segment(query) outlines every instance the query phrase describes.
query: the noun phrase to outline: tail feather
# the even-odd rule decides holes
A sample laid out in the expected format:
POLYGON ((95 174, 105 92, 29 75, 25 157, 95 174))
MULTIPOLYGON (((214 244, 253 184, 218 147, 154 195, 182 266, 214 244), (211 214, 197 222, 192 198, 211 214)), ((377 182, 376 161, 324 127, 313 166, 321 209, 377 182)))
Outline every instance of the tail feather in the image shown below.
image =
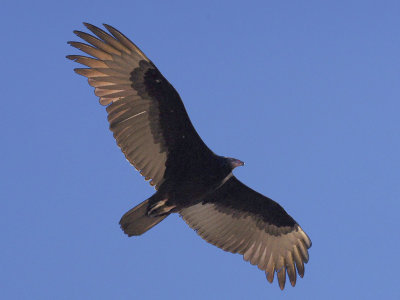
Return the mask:
POLYGON ((169 214, 164 215, 160 216, 148 216, 147 214, 149 203, 149 199, 146 200, 130 210, 123 215, 120 221, 121 227, 125 233, 129 236, 134 236, 140 235, 144 233, 156 225, 168 216, 169 214))

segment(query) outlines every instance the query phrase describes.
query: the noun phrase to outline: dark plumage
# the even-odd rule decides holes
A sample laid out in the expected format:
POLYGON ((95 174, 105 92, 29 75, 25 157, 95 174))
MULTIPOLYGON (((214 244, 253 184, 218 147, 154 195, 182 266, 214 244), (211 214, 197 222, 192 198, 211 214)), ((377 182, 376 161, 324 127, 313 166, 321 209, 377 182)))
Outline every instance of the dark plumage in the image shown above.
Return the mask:
POLYGON ((160 222, 171 213, 179 213, 189 226, 208 242, 230 252, 243 254, 244 258, 266 272, 268 281, 272 282, 276 271, 280 289, 284 288, 287 273, 292 285, 296 284, 296 271, 302 278, 304 274, 304 265, 308 260, 308 250, 311 246, 311 241, 294 219, 276 202, 252 190, 234 177, 231 172, 235 167, 243 165, 241 161, 216 155, 203 142, 193 127, 178 93, 140 49, 113 27, 104 24, 109 34, 95 26, 84 23, 94 36, 75 30, 75 34, 88 43, 70 42, 68 43, 93 57, 70 55, 68 58, 88 67, 75 69, 75 72, 88 78, 89 84, 95 88, 95 94, 100 97, 100 103, 106 106, 110 128, 118 145, 128 160, 157 190, 154 195, 129 211, 121 218, 120 224, 125 233, 130 236, 142 234, 160 222))

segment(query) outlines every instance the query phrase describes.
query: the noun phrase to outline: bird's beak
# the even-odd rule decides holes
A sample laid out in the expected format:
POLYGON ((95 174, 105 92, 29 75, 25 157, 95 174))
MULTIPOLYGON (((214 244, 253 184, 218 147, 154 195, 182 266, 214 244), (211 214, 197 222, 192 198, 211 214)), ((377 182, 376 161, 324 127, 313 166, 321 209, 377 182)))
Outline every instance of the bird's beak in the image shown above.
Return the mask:
POLYGON ((240 166, 244 166, 244 162, 240 160, 236 159, 232 161, 232 164, 233 168, 239 167, 240 166))

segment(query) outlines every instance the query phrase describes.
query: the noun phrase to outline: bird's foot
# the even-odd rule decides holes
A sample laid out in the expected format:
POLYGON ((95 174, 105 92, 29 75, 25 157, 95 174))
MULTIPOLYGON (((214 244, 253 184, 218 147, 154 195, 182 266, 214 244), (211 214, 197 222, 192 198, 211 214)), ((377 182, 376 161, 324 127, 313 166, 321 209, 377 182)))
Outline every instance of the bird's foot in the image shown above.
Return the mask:
POLYGON ((156 216, 160 216, 170 212, 171 210, 175 208, 175 205, 167 205, 168 198, 155 203, 150 206, 147 212, 147 215, 155 217, 156 216))

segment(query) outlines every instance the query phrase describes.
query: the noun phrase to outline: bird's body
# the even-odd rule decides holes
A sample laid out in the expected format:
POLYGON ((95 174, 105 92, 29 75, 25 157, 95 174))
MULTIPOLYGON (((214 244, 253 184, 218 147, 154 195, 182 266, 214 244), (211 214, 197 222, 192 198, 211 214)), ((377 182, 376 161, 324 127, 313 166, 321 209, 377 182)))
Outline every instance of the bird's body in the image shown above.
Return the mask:
POLYGON ((205 240, 227 251, 242 254, 244 258, 266 272, 267 278, 271 283, 276 272, 280 287, 284 288, 287 273, 293 287, 296 282, 296 271, 302 277, 304 273, 304 265, 308 260, 308 249, 311 245, 311 241, 294 219, 276 202, 252 190, 233 176, 232 171, 236 167, 244 164, 239 160, 216 155, 208 148, 194 129, 178 93, 139 48, 113 27, 105 25, 110 34, 90 24, 85 24, 96 36, 75 30, 76 34, 88 43, 70 42, 71 45, 92 56, 69 55, 69 58, 89 68, 75 69, 77 73, 87 77, 102 105, 106 105, 111 129, 118 144, 127 159, 157 190, 155 194, 126 213, 121 219, 120 224, 125 233, 130 236, 142 234, 160 222, 171 213, 177 213, 205 240))

